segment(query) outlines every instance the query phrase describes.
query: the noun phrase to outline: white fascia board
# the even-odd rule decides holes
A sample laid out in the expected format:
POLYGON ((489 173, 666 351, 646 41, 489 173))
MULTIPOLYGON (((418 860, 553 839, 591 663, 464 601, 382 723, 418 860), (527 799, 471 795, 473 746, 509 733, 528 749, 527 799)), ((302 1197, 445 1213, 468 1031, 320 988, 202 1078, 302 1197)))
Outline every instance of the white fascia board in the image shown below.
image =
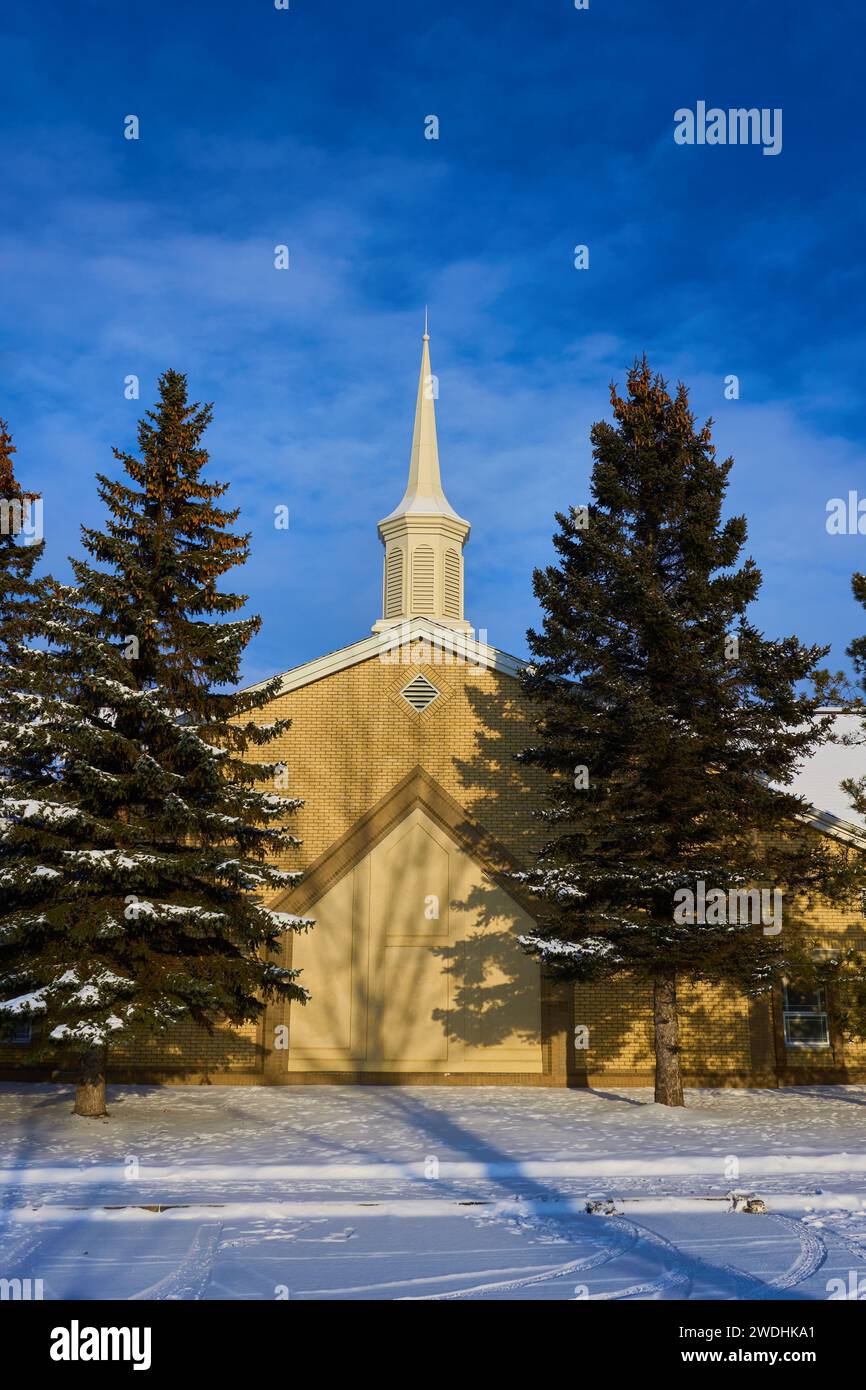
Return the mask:
MULTIPOLYGON (((486 643, 479 642, 470 636, 430 621, 415 619, 372 635, 348 646, 289 670, 279 676, 278 694, 285 694, 362 662, 380 657, 386 666, 417 665, 416 661, 404 662, 399 657, 400 649, 410 644, 426 642, 457 659, 462 658, 467 664, 497 671, 516 678, 529 663, 486 643)), ((266 679, 244 688, 249 691, 259 690, 269 683, 266 679)))
POLYGON ((866 829, 846 821, 827 811, 823 811, 813 807, 810 811, 797 818, 803 822, 822 832, 847 843, 853 843, 859 848, 866 848, 866 829))

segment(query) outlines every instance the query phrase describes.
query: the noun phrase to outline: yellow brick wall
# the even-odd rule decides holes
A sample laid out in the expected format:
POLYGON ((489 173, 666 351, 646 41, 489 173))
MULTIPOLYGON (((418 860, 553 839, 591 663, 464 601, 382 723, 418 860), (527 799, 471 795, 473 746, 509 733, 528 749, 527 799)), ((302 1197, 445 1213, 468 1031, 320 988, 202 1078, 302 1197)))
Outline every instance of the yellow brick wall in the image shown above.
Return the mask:
MULTIPOLYGON (((588 1038, 585 1061, 589 1073, 652 1072, 654 1065, 652 1041, 652 989, 646 982, 622 979, 591 986, 575 986, 575 1026, 586 1025, 588 1038)), ((698 1071, 748 1071, 751 1064, 748 1000, 729 986, 692 985, 684 982, 678 986, 680 1037, 684 1067, 698 1071)))
MULTIPOLYGON (((421 766, 516 857, 525 859, 540 839, 540 827, 531 820, 526 773, 515 765, 512 757, 531 740, 531 722, 514 678, 471 666, 425 662, 422 648, 420 661, 395 666, 373 658, 278 698, 259 716, 264 723, 289 716, 293 727, 267 748, 262 760, 286 762, 290 794, 302 795, 307 803, 293 819, 291 830, 305 841, 299 854, 285 857, 285 868, 298 868, 312 862, 417 765, 421 766), (414 715, 397 693, 419 669, 443 692, 422 716, 414 715)), ((545 779, 537 774, 529 782, 540 788, 545 779)))
MULTIPOLYGON (((866 919, 858 904, 848 905, 817 901, 812 903, 803 902, 796 905, 798 921, 797 926, 818 948, 845 950, 850 948, 866 954, 866 919)), ((866 1069, 866 1043, 847 1040, 835 1052, 786 1049, 786 1062, 793 1070, 812 1069, 827 1069, 840 1062, 850 1069, 866 1069)), ((854 852, 839 846, 839 853, 854 852)))
POLYGON ((114 1067, 130 1066, 148 1068, 188 1069, 194 1072, 227 1071, 261 1071, 262 1059, 257 1043, 258 1025, 254 1023, 238 1026, 219 1027, 211 1034, 191 1022, 176 1027, 165 1035, 138 1039, 133 1044, 111 1043, 111 1057, 114 1067))

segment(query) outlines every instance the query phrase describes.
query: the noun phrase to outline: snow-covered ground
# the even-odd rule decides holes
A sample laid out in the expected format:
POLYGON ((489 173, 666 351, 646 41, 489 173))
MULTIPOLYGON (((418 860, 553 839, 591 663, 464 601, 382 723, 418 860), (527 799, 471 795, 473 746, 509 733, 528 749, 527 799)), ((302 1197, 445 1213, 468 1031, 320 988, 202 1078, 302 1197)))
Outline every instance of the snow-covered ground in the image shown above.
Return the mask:
POLYGON ((108 1121, 73 1118, 68 1088, 0 1085, 0 1278, 40 1280, 44 1298, 242 1299, 399 1298, 611 1299, 622 1298, 819 1299, 866 1296, 866 1087, 815 1087, 776 1091, 692 1091, 684 1110, 658 1108, 647 1090, 571 1091, 493 1087, 115 1087, 110 1091, 108 1121), (731 1213, 727 1196, 732 1190, 756 1192, 767 1206, 764 1214, 731 1213), (606 1198, 599 1212, 587 1214, 587 1199, 606 1198))

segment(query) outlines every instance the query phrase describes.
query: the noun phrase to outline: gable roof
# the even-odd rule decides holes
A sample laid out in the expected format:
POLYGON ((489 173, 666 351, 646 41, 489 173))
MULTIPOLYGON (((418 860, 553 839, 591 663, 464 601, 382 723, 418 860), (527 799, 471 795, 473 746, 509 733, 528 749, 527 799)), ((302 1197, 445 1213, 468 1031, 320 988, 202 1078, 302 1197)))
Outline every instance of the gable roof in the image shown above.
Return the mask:
MULTIPOLYGON (((866 847, 866 827, 850 819, 856 814, 847 795, 841 788, 843 778, 857 778, 866 776, 866 744, 861 743, 852 745, 828 742, 819 746, 801 766, 788 789, 809 801, 813 811, 805 819, 816 828, 839 839, 866 847)), ((821 715, 834 714, 834 737, 862 736, 862 722, 860 716, 839 708, 826 708, 819 711, 821 715)))
MULTIPOLYGON (((393 666, 419 664, 401 659, 401 648, 425 642, 468 664, 495 671, 516 678, 528 663, 472 636, 441 625, 432 620, 415 618, 399 625, 371 635, 357 642, 291 669, 280 675, 278 694, 287 693, 370 659, 380 658, 384 664, 393 666)), ((266 679, 249 686, 246 690, 258 690, 269 683, 266 679)))

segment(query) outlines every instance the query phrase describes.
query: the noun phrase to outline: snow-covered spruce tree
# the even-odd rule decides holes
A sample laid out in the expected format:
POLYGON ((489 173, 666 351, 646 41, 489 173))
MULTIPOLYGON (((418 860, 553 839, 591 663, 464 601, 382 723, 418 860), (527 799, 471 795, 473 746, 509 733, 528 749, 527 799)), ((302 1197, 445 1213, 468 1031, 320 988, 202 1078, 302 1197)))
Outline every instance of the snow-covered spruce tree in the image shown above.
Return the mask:
MULTIPOLYGON (((16 452, 6 421, 0 420, 0 999, 18 994, 25 977, 18 963, 23 952, 24 939, 34 921, 22 900, 22 884, 31 872, 19 861, 17 808, 36 785, 50 786, 52 755, 41 739, 35 741, 29 737, 38 720, 40 701, 31 688, 39 652, 31 651, 29 640, 40 624, 41 599, 51 581, 34 579, 34 571, 45 550, 38 521, 41 499, 35 494, 23 491, 16 477, 13 456, 16 452)), ((0 1005, 0 1040, 9 1034, 28 1012, 26 999, 0 1005)))
MULTIPOLYGON (((13 456, 16 452, 6 421, 0 420, 0 795, 24 775, 33 778, 43 773, 46 756, 42 753, 25 755, 25 731, 33 713, 21 697, 21 664, 27 653, 27 641, 39 624, 39 597, 48 582, 34 579, 34 570, 44 554, 40 520, 41 499, 35 494, 23 491, 16 478, 13 456)), ((0 807, 0 908, 2 912, 4 888, 2 874, 7 836, 11 832, 0 807)), ((0 1031, 14 1024, 14 1018, 0 1011, 0 1031)))
POLYGON ((731 982, 753 992, 766 988, 783 968, 794 934, 729 917, 754 917, 754 900, 738 899, 741 911, 719 910, 720 895, 755 885, 800 894, 828 884, 834 864, 820 837, 796 825, 805 803, 785 789, 800 759, 828 733, 816 698, 799 691, 826 649, 766 639, 746 617, 762 578, 752 559, 739 562, 747 531, 744 517, 720 518, 732 460, 716 462, 710 422, 697 431, 682 384, 673 399, 643 359, 629 373, 625 399, 611 388, 614 423, 598 422, 591 432, 594 462, 590 505, 557 515, 556 564, 534 573, 534 590, 544 612, 542 631, 527 634, 533 659, 523 685, 537 712, 537 740, 519 758, 549 772, 548 840, 535 866, 522 876, 537 900, 537 930, 522 942, 556 979, 585 982, 628 977, 652 983, 657 1103, 683 1104, 678 1035, 677 981, 731 982), (702 883, 708 899, 705 922, 700 920, 702 883))
POLYGON ((106 1051, 111 1037, 151 1035, 188 1019, 206 1028, 255 1020, 269 997, 305 1000, 306 992, 275 959, 285 930, 302 930, 310 923, 266 908, 261 897, 299 877, 275 864, 299 842, 285 829, 285 816, 300 804, 273 791, 280 764, 245 760, 244 753, 281 735, 288 721, 261 727, 251 716, 276 693, 273 682, 252 693, 232 694, 244 648, 260 626, 259 618, 225 619, 244 605, 246 597, 220 591, 219 578, 248 557, 248 537, 230 530, 238 514, 217 505, 227 486, 204 481, 207 452, 201 443, 212 408, 188 403, 185 376, 169 370, 159 381, 159 404, 139 423, 139 457, 115 451, 127 474, 122 482, 98 474, 99 492, 111 515, 104 530, 82 528, 88 561, 73 561, 76 585, 45 595, 41 627, 51 649, 33 684, 41 703, 36 734, 53 752, 54 783, 22 788, 18 798, 7 796, 5 815, 13 821, 0 942, 0 995, 20 1013, 42 1019, 44 1045, 75 1051, 81 1059, 75 1113, 104 1115, 106 1051))

